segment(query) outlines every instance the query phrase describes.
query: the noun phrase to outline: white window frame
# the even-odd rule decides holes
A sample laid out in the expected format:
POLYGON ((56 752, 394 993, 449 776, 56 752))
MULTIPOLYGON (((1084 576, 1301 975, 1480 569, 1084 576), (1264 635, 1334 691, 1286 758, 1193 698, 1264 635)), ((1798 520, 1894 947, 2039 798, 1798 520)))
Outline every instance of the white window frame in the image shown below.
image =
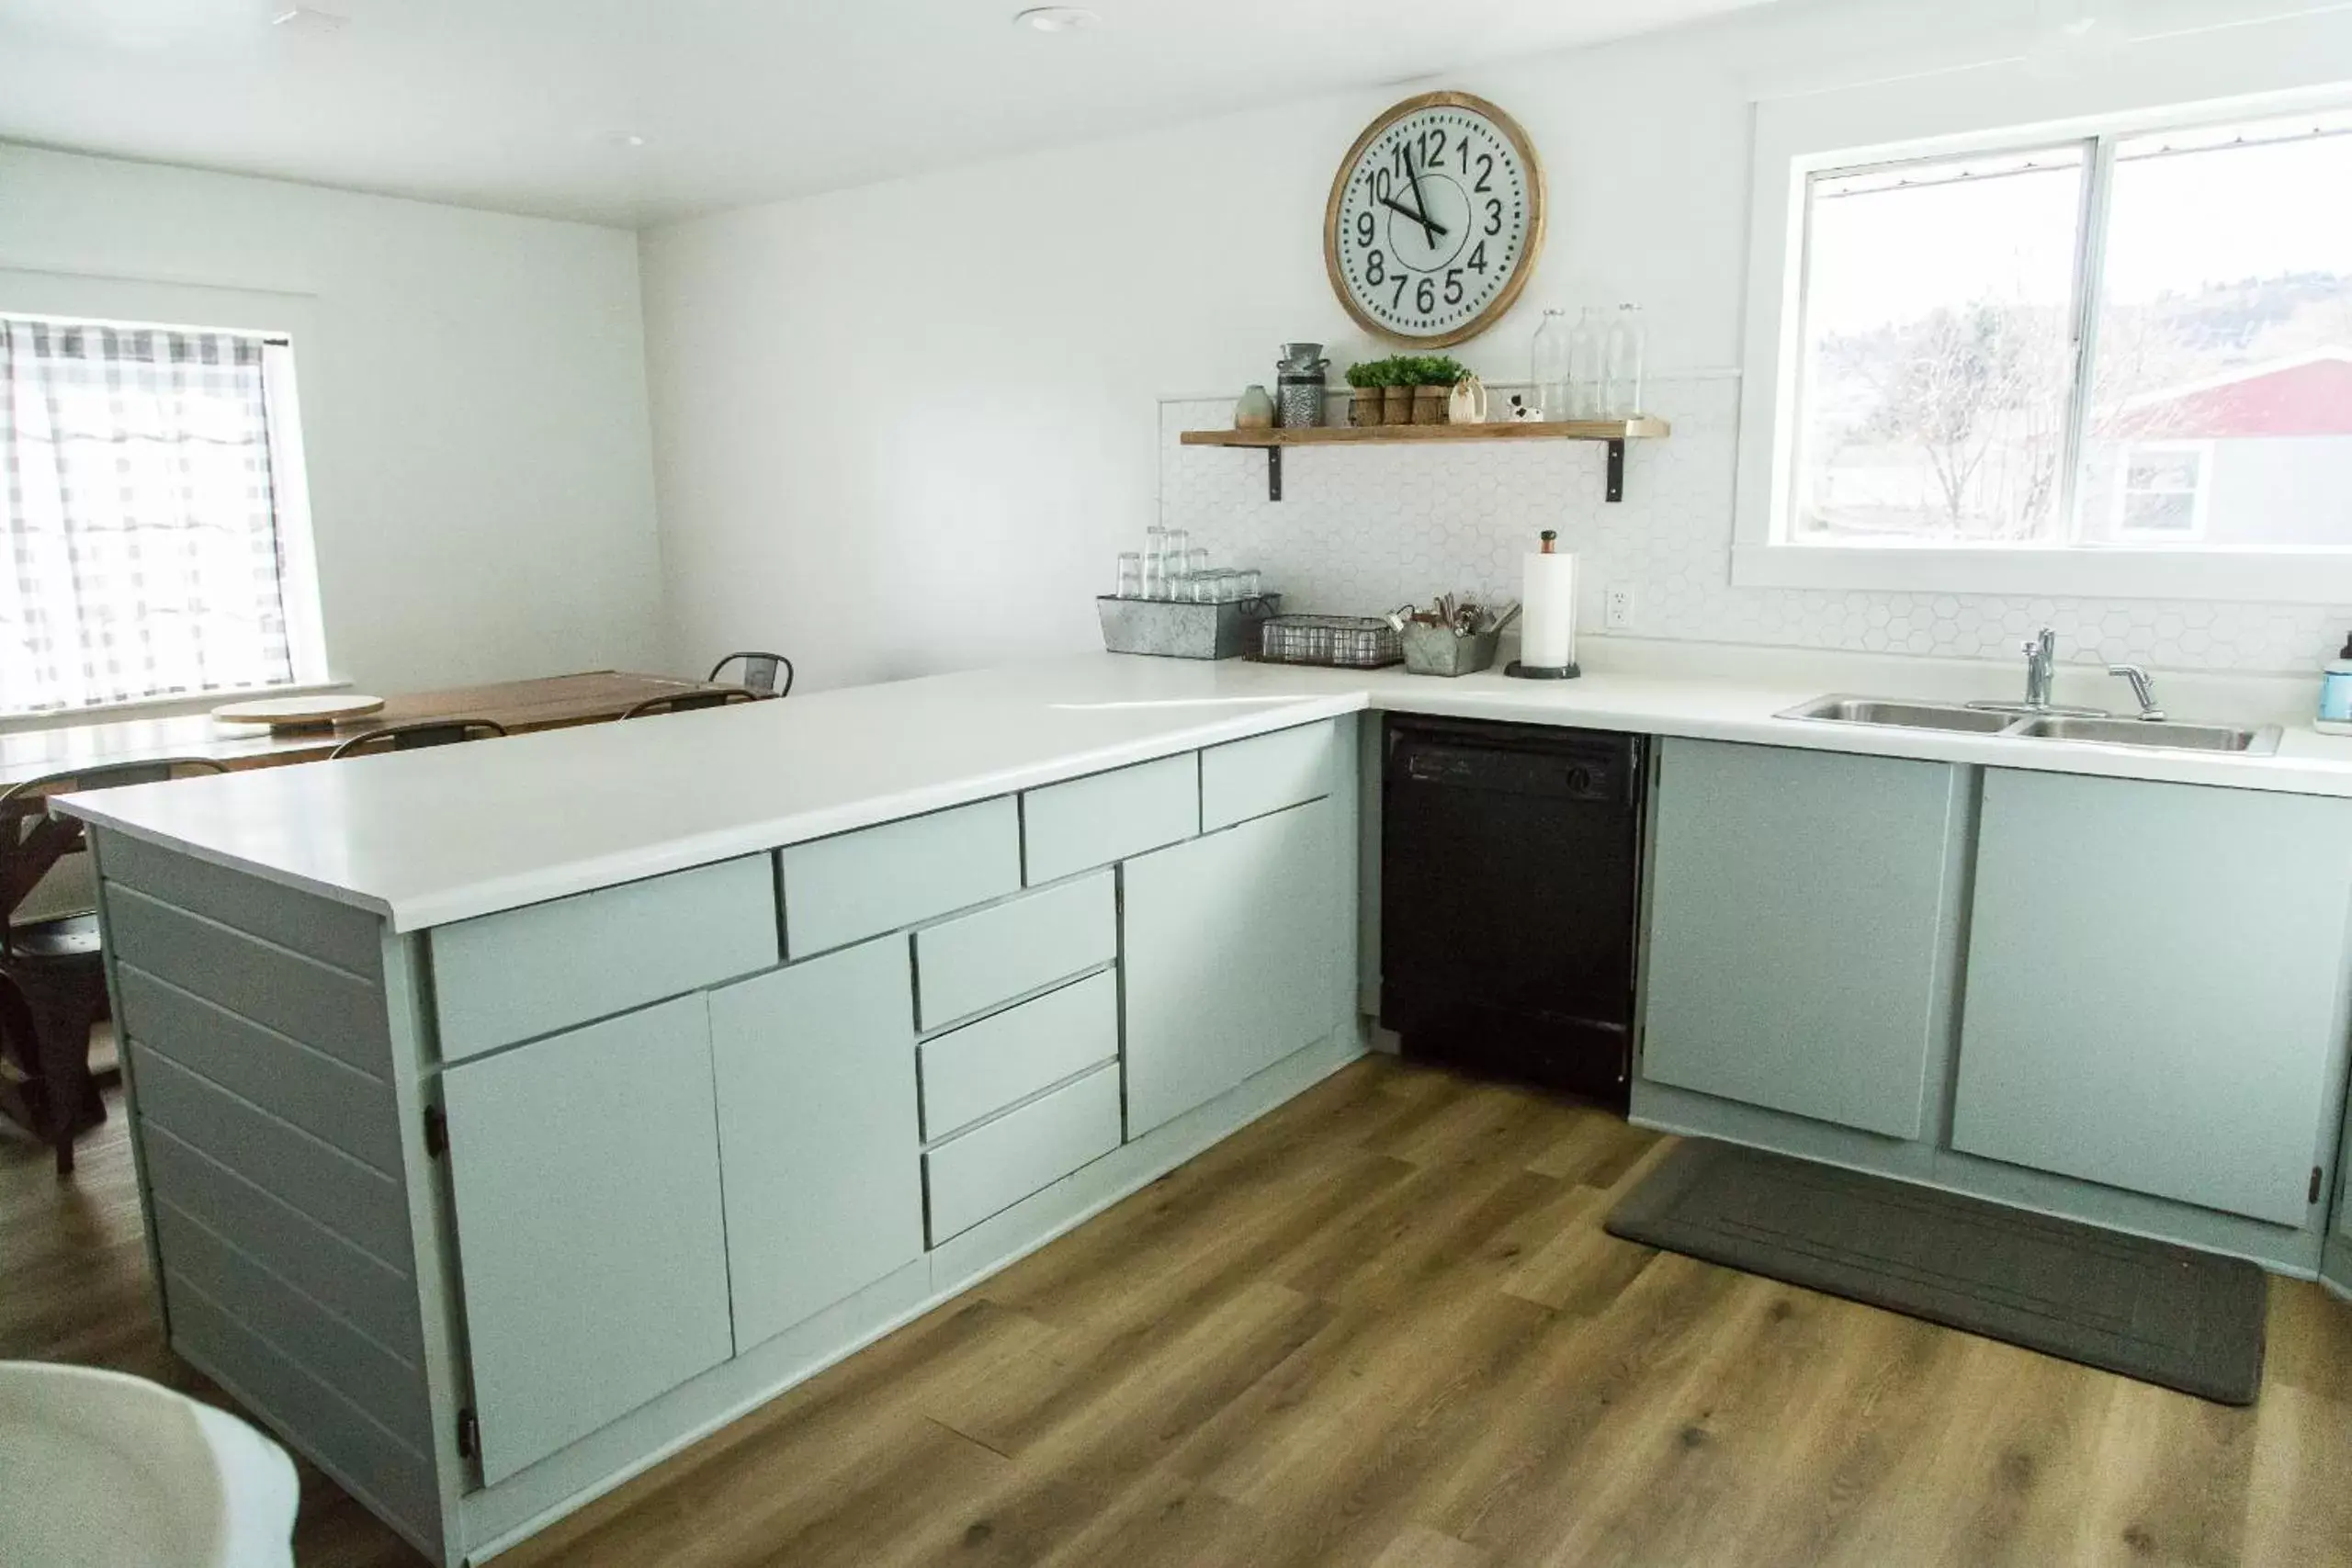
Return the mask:
POLYGON ((252 333, 280 340, 265 347, 265 382, 276 519, 284 562, 281 588, 293 681, 267 687, 229 689, 0 716, 0 733, 54 728, 125 717, 204 711, 243 695, 282 696, 332 690, 344 684, 330 671, 321 600, 308 469, 315 449, 301 419, 298 390, 315 340, 315 297, 74 274, 0 268, 0 309, 19 316, 107 324, 252 333))
MULTIPOLYGON (((1891 544, 1865 547, 1789 542, 1785 526, 1794 491, 1807 186, 1815 175, 1913 159, 1993 154, 2135 132, 2352 106, 2352 12, 2331 12, 2141 39, 2062 74, 2034 70, 2019 60, 1757 104, 1739 455, 1731 579, 1739 587, 2247 600, 2331 604, 2352 601, 2352 552, 2052 545, 2012 547, 1891 544)), ((2085 240, 2094 266, 2101 236, 2085 240)), ((2090 348, 2086 322, 2077 353, 2090 348)))

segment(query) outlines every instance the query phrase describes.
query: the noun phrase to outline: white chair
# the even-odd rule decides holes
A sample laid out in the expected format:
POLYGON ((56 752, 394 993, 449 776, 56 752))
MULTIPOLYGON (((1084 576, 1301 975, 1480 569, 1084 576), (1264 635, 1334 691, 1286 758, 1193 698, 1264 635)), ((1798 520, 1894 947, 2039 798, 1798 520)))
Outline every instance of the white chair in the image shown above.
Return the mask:
POLYGON ((141 1378, 99 1370, 50 1363, 0 1362, 0 1563, 23 1568, 292 1568, 291 1538, 299 1498, 296 1472, 284 1450, 244 1422, 141 1378))

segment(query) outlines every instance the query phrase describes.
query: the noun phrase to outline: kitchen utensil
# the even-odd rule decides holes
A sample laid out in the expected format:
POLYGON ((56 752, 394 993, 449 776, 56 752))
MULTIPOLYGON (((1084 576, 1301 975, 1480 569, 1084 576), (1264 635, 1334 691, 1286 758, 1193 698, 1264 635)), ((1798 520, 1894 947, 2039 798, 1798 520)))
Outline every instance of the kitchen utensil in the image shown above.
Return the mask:
POLYGON ((1456 625, 1414 622, 1402 628, 1402 651, 1408 673, 1453 678, 1485 670, 1492 665, 1500 640, 1498 631, 1464 635, 1456 625))

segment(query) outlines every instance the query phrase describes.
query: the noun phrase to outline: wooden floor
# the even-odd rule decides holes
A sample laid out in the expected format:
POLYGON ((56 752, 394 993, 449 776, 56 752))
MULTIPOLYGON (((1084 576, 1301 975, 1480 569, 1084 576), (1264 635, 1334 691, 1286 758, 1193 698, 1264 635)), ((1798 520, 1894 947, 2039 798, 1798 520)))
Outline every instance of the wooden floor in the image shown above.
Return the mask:
MULTIPOLYGON (((1377 1059, 1360 1064, 1074 1234, 502 1558, 511 1568, 764 1564, 1220 1564, 1462 1568, 1488 1564, 2352 1564, 2352 1312, 2309 1285, 2273 1282, 2267 1375, 2258 1408, 2237 1412, 1874 1310, 1609 1239, 1599 1221, 1665 1145, 1595 1111, 1377 1059)), ((96 1361, 198 1386, 158 1344, 119 1121, 86 1145, 81 1176, 60 1188, 38 1149, 0 1147, 0 1353, 96 1361)), ((322 1480, 307 1473, 300 1555, 304 1564, 412 1564, 419 1560, 322 1480)))

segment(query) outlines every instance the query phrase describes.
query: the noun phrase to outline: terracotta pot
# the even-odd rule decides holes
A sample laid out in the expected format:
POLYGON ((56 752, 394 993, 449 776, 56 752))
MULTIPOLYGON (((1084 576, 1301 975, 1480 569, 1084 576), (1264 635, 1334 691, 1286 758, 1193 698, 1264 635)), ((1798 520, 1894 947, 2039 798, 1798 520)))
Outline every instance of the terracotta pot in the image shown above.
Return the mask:
POLYGON ((1448 401, 1453 389, 1443 385, 1430 385, 1412 388, 1411 423, 1418 424, 1441 424, 1448 423, 1448 401))
POLYGON ((1393 386, 1383 389, 1384 424, 1407 424, 1412 423, 1415 388, 1402 386, 1393 386))
POLYGON ((1350 406, 1350 424, 1359 427, 1376 426, 1384 423, 1384 401, 1385 388, 1353 388, 1350 406))

